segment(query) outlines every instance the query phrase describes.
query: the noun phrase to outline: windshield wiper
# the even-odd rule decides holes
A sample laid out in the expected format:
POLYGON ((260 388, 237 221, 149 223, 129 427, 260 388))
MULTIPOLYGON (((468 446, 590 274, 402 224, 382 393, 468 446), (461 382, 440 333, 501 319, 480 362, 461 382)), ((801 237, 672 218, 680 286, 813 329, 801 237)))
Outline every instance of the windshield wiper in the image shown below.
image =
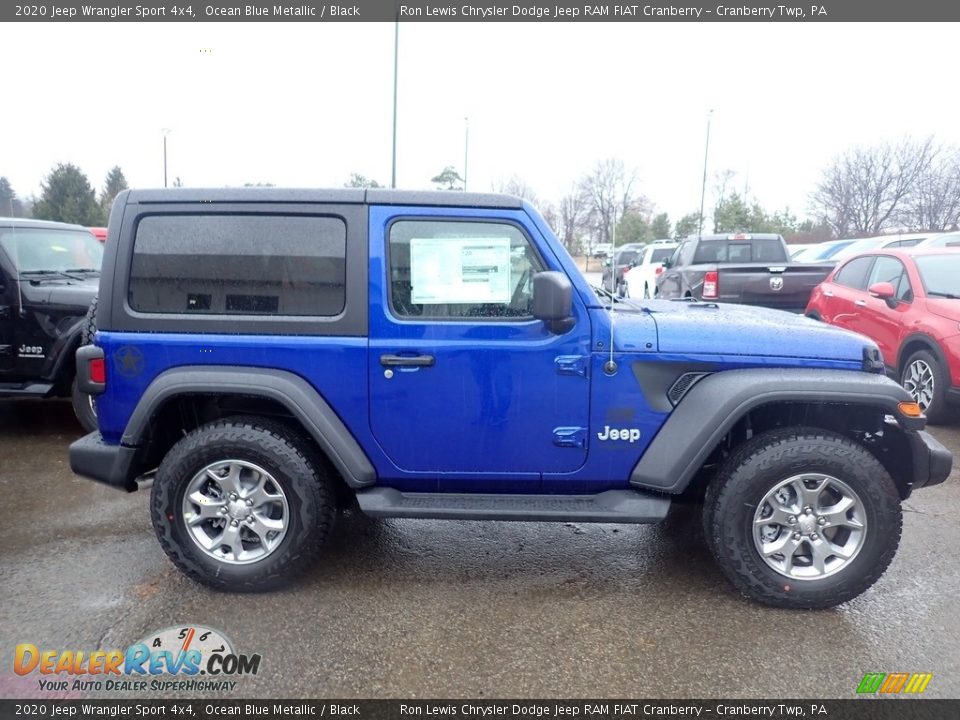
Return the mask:
POLYGON ((931 296, 940 297, 950 299, 956 299, 960 298, 960 296, 954 294, 934 291, 928 291, 926 295, 931 296))
POLYGON ((37 282, 46 280, 67 279, 81 280, 85 278, 82 276, 67 274, 72 271, 50 270, 25 270, 20 272, 20 276, 29 278, 33 282, 37 282))
POLYGON ((625 301, 623 299, 618 297, 613 293, 601 287, 591 285, 591 287, 598 295, 613 299, 617 303, 622 303, 625 301))
POLYGON ((101 272, 101 270, 97 268, 71 268, 63 271, 65 273, 71 273, 84 274, 91 273, 99 275, 101 272))

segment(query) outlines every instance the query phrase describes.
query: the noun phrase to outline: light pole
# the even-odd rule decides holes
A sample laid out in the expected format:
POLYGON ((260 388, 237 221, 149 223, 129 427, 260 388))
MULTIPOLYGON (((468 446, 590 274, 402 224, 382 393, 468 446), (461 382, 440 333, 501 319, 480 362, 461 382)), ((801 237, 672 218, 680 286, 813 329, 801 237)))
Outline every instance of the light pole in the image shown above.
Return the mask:
POLYGON ((468 191, 467 190, 468 164, 469 136, 469 117, 465 117, 465 136, 464 159, 464 174, 463 178, 464 182, 464 192, 468 191))
POLYGON ((704 216, 705 188, 707 176, 707 166, 709 147, 711 123, 713 109, 710 109, 708 113, 706 135, 703 175, 702 183, 701 202, 699 218, 699 225, 698 236, 702 236, 704 216))
POLYGON ((168 185, 167 160, 167 136, 172 131, 168 128, 162 128, 163 142, 163 162, 164 184, 165 189, 168 185))
POLYGON ((393 99, 392 147, 391 188, 396 188, 397 141, 397 106, 398 84, 398 50, 399 28, 399 15, 398 13, 395 22, 394 53, 393 99))

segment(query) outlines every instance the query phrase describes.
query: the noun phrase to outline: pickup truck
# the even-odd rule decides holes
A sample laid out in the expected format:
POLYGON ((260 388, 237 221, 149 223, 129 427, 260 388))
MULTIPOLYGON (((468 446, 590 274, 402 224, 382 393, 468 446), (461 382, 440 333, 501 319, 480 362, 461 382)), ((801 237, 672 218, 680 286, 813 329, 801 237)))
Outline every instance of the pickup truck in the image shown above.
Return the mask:
POLYGON ((122 191, 111 210, 93 343, 76 351, 80 389, 97 397, 99 429, 70 445, 73 472, 122 490, 135 491, 151 478, 150 511, 155 534, 171 561, 187 575, 214 588, 242 591, 272 588, 318 556, 339 509, 348 505, 376 518, 627 523, 659 523, 674 504, 701 504, 707 544, 732 585, 751 598, 780 607, 828 607, 854 598, 876 582, 892 559, 901 535, 901 502, 916 489, 946 480, 953 456, 924 430, 925 418, 905 390, 885 376, 877 345, 861 336, 804 318, 758 308, 650 300, 625 302, 592 287, 536 210, 522 199, 499 195, 378 190, 188 189, 122 191))
POLYGON ((756 305, 798 313, 803 312, 813 290, 833 270, 833 265, 791 263, 788 248, 780 234, 732 234, 691 236, 683 240, 657 279, 657 295, 665 299, 688 298, 699 300, 756 305))

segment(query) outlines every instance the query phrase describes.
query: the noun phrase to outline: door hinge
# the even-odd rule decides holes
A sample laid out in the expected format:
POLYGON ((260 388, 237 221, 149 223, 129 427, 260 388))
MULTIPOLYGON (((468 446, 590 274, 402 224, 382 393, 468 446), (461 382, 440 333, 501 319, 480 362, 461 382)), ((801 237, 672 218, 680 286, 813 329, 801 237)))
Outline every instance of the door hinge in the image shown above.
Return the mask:
POLYGON ((558 373, 564 375, 573 375, 582 377, 586 377, 587 371, 587 357, 576 355, 563 355, 555 358, 558 373))
POLYGON ((586 443, 586 428, 578 427, 561 427, 554 430, 554 445, 560 447, 584 448, 586 443))

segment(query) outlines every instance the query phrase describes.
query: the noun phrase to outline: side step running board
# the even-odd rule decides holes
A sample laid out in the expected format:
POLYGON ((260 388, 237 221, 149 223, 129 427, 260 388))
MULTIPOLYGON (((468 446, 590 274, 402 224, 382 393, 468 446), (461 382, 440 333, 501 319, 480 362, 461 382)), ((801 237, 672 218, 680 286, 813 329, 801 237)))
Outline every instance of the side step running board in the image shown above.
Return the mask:
POLYGON ((638 490, 610 490, 594 495, 461 494, 455 493, 406 493, 390 488, 379 487, 357 492, 356 496, 361 510, 368 515, 375 517, 429 519, 623 523, 653 523, 664 519, 671 504, 669 496, 642 492, 638 490))

